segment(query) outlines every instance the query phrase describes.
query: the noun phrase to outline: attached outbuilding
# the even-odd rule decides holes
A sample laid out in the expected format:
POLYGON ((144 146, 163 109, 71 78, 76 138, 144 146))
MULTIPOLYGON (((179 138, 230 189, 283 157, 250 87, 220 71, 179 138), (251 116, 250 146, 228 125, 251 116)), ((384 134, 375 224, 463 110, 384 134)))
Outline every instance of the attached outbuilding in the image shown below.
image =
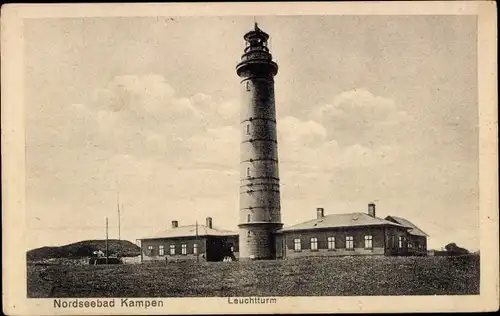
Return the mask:
POLYGON ((414 224, 408 220, 404 218, 395 216, 388 216, 384 219, 392 222, 402 225, 409 228, 408 232, 407 241, 407 248, 408 254, 424 256, 427 255, 427 239, 428 235, 414 224))

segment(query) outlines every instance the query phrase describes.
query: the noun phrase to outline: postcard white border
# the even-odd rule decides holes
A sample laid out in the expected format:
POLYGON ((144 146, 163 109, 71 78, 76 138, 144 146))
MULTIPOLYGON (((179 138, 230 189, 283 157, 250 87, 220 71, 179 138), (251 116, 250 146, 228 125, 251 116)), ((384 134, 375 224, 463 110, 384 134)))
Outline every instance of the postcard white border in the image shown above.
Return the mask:
POLYGON ((353 313, 388 312, 493 311, 499 308, 498 187, 497 91, 496 8, 494 2, 467 1, 461 2, 411 2, 294 3, 225 3, 197 4, 49 4, 27 5, 9 4, 2 6, 1 27, 1 75, 2 153, 3 281, 3 299, 4 313, 11 315, 115 314, 198 314, 325 313, 336 312, 353 313), (26 299, 26 250, 24 246, 25 174, 25 153, 23 91, 23 19, 32 18, 138 16, 206 16, 235 15, 431 15, 478 15, 479 134, 480 154, 480 208, 481 294, 474 296, 410 296, 364 297, 279 297, 276 305, 229 305, 226 298, 164 298, 164 307, 160 309, 115 308, 111 310, 99 309, 53 309, 53 299, 26 299))

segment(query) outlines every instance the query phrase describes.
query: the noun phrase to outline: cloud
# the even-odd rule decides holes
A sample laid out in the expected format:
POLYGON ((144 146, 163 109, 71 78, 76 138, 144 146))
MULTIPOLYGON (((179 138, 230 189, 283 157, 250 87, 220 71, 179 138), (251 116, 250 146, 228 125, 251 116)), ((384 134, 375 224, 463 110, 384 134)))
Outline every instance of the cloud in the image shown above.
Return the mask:
MULTIPOLYGON (((233 100, 215 100, 209 95, 200 92, 190 96, 178 96, 173 88, 164 77, 154 74, 117 76, 102 88, 95 90, 91 104, 74 106, 72 111, 79 111, 83 121, 92 123, 97 134, 91 137, 96 147, 122 155, 126 154, 142 159, 156 159, 187 168, 214 168, 228 171, 237 168, 239 152, 239 126, 238 121, 239 103, 233 100)), ((321 173, 330 171, 337 167, 354 167, 392 162, 396 159, 398 153, 393 141, 386 135, 397 134, 402 124, 412 119, 404 112, 398 109, 392 100, 374 95, 363 88, 343 92, 333 98, 333 103, 320 105, 311 110, 311 118, 301 118, 288 115, 278 119, 279 160, 285 168, 299 172, 321 173)))
POLYGON ((356 145, 349 146, 342 150, 338 159, 337 160, 337 167, 350 168, 354 167, 361 168, 370 167, 378 165, 387 164, 394 162, 398 158, 398 153, 396 149, 392 147, 388 146, 383 146, 377 147, 373 149, 359 144, 354 144, 356 145))
MULTIPOLYGON (((239 104, 233 100, 215 100, 209 95, 200 92, 190 96, 178 96, 163 76, 151 74, 142 76, 134 75, 120 76, 113 79, 104 88, 96 90, 91 104, 75 108, 89 116, 85 121, 91 121, 94 115, 99 133, 94 139, 98 140, 98 147, 112 151, 119 155, 130 155, 139 159, 154 159, 168 163, 171 167, 218 170, 237 176, 239 159, 239 127, 238 120, 239 104)), ((408 117, 405 112, 399 111, 392 100, 376 96, 364 89, 356 89, 335 95, 332 103, 320 105, 313 109, 311 118, 301 118, 288 115, 277 120, 279 156, 284 181, 293 181, 293 174, 325 176, 338 168, 363 167, 394 162, 398 156, 397 147, 381 135, 377 143, 369 143, 370 135, 381 129, 397 129, 408 117), (351 136, 352 142, 344 141, 351 136)))
POLYGON ((331 155, 332 153, 325 152, 329 144, 325 143, 326 131, 323 126, 311 120, 305 121, 295 117, 287 116, 277 120, 278 143, 279 157, 282 168, 282 170, 295 170, 298 172, 313 172, 321 169, 325 167, 323 163, 325 159, 325 155, 331 155))
POLYGON ((90 103, 79 108, 81 116, 88 116, 88 120, 95 122, 99 147, 114 151, 118 154, 129 154, 142 158, 148 158, 155 156, 161 159, 176 157, 180 158, 175 162, 189 165, 191 161, 199 161, 198 152, 209 152, 214 155, 210 148, 221 148, 232 136, 217 135, 218 128, 227 133, 228 127, 237 123, 238 105, 234 100, 213 100, 211 96, 202 93, 198 93, 191 96, 178 96, 173 88, 164 77, 155 74, 131 75, 117 76, 102 88, 96 89, 90 103))
POLYGON ((278 120, 278 136, 280 143, 289 144, 300 143, 307 144, 307 146, 318 146, 322 144, 326 137, 326 130, 323 126, 312 120, 307 121, 303 121, 295 117, 287 116, 278 120))
POLYGON ((406 137, 407 133, 412 127, 413 118, 409 114, 404 111, 399 109, 394 100, 374 95, 365 89, 355 89, 348 91, 344 91, 333 98, 331 103, 319 105, 312 112, 311 117, 327 128, 330 139, 334 139, 343 145, 349 145, 360 144, 367 147, 374 147, 392 144, 400 141, 406 137))
POLYGON ((291 169, 302 172, 329 172, 337 168, 348 168, 352 167, 361 168, 375 165, 392 163, 396 161, 400 154, 398 135, 412 119, 406 112, 399 110, 393 100, 374 95, 365 89, 356 89, 343 92, 332 98, 333 102, 329 104, 321 104, 312 109, 310 118, 301 119, 296 117, 286 116, 278 120, 278 128, 280 161, 291 169))
POLYGON ((193 150, 192 160, 191 162, 201 167, 222 170, 227 173, 232 174, 236 174, 238 169, 239 159, 239 146, 240 142, 238 129, 231 126, 227 126, 219 128, 209 129, 204 133, 197 134, 187 140, 187 146, 193 150))
MULTIPOLYGON (((320 201, 325 200, 325 196, 331 196, 334 189, 342 187, 338 182, 348 170, 356 170, 355 174, 364 175, 357 178, 340 180, 347 183, 357 183, 363 179, 372 179, 372 170, 388 168, 402 158, 401 151, 405 144, 397 135, 405 128, 405 124, 410 124, 412 119, 406 112, 399 110, 393 100, 374 95, 365 89, 357 89, 343 92, 333 97, 331 103, 318 105, 312 108, 309 117, 303 118, 288 116, 278 119, 278 143, 280 163, 280 176, 284 196, 295 201, 306 199, 320 201), (310 187, 318 188, 311 192, 310 187)), ((359 195, 359 190, 353 190, 359 195)))
POLYGON ((53 207, 64 211, 62 198, 71 205, 83 198, 90 205, 96 206, 95 210, 84 210, 98 217, 106 196, 113 196, 118 181, 124 196, 134 196, 137 200, 137 209, 162 211, 163 199, 175 201, 188 200, 197 201, 204 198, 212 199, 217 196, 227 196, 229 191, 235 190, 233 202, 238 197, 239 132, 233 125, 239 123, 237 116, 238 104, 231 100, 214 100, 209 96, 201 93, 190 96, 178 96, 163 77, 155 75, 116 77, 102 88, 97 88, 90 103, 77 103, 65 106, 50 104, 37 116, 29 117, 29 136, 27 144, 28 164, 28 187, 31 197, 37 196, 45 203, 44 210, 53 207))

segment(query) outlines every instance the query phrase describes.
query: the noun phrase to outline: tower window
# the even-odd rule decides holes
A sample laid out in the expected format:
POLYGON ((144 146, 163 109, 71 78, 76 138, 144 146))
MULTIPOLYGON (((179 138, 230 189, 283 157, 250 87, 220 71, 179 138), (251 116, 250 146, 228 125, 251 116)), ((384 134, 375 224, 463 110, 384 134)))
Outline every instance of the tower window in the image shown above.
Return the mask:
POLYGON ((246 176, 249 177, 251 176, 250 167, 247 167, 246 172, 246 176))
POLYGON ((250 135, 250 123, 247 123, 246 126, 246 135, 250 135))
POLYGON ((245 83, 245 87, 246 91, 250 91, 250 85, 249 81, 246 81, 245 83))
POLYGON ((250 222, 251 220, 251 214, 248 214, 247 217, 247 222, 250 222))

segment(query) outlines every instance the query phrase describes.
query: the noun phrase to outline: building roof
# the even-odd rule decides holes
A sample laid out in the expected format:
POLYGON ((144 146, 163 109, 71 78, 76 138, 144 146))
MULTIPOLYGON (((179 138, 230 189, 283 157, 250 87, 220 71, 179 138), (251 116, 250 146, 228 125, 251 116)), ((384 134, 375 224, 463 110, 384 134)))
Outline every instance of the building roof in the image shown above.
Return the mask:
POLYGON ((324 229, 329 228, 351 227, 358 226, 382 226, 386 225, 391 226, 404 227, 406 226, 376 217, 373 217, 365 213, 358 212, 358 213, 335 214, 327 215, 319 219, 315 219, 284 228, 278 231, 279 232, 302 230, 324 229))
MULTIPOLYGON (((169 229, 165 231, 159 233, 152 236, 141 238, 142 239, 159 239, 166 238, 189 237, 196 237, 196 225, 186 225, 184 226, 180 226, 176 228, 169 229)), ((210 228, 206 226, 202 225, 198 225, 198 237, 207 236, 231 236, 238 235, 238 232, 228 230, 224 230, 216 228, 210 228)))
POLYGON ((393 221, 397 223, 405 226, 410 227, 409 233, 410 235, 427 237, 428 236, 425 232, 420 229, 415 225, 406 219, 400 217, 392 216, 388 216, 387 215, 386 220, 393 221))

